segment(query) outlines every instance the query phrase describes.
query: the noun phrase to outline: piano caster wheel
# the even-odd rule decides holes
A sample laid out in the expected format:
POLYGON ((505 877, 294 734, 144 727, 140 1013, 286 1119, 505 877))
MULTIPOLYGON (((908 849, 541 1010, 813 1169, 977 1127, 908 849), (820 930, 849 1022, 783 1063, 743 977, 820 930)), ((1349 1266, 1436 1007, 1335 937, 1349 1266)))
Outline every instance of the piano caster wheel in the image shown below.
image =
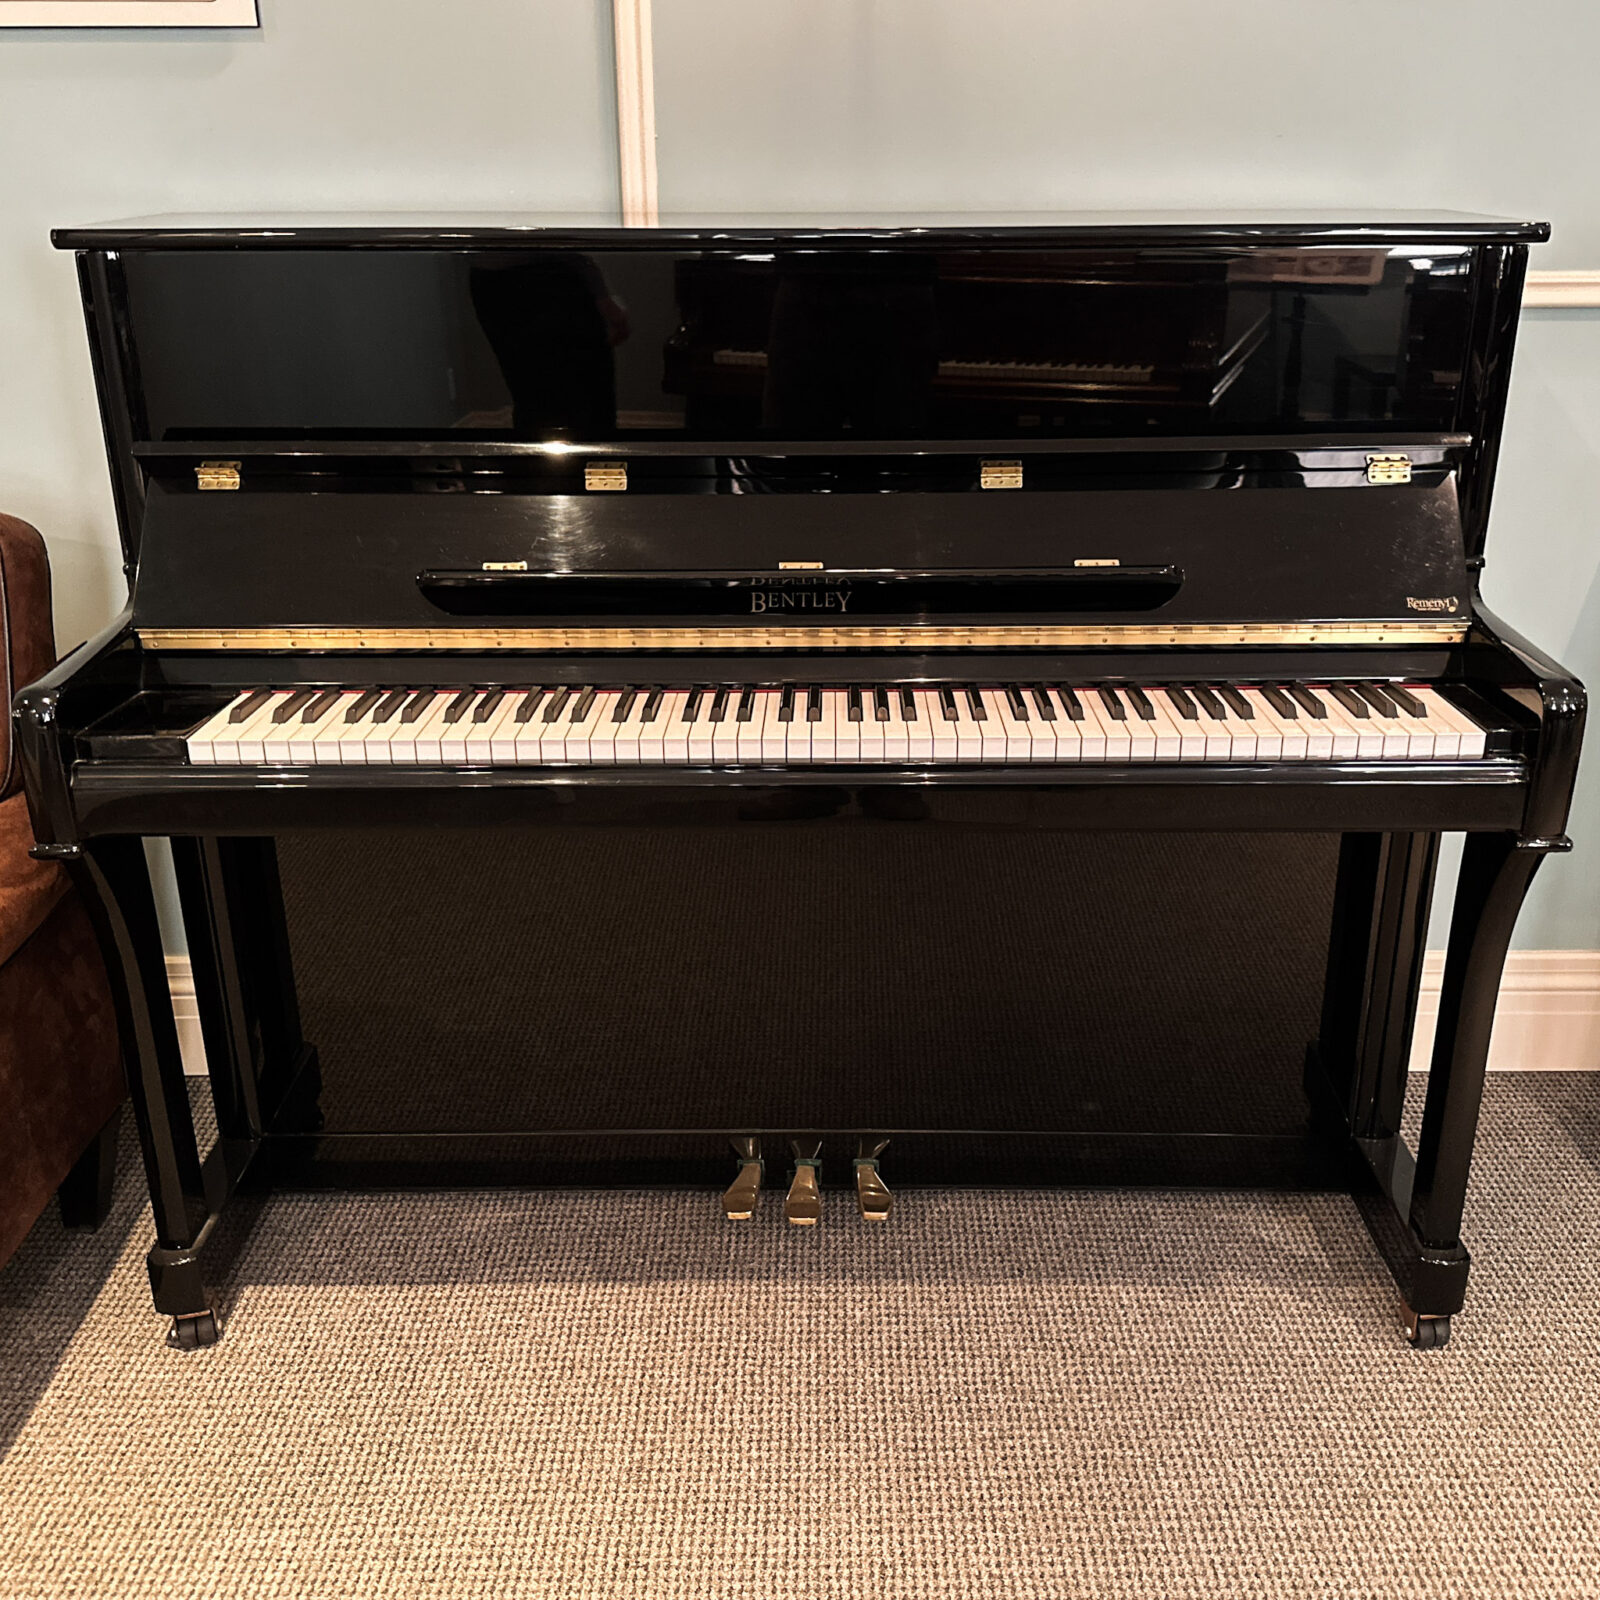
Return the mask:
POLYGON ((877 1158, 888 1144, 888 1139, 873 1141, 862 1139, 859 1145, 854 1167, 858 1207, 863 1220, 871 1222, 887 1222, 892 1206, 892 1195, 880 1177, 877 1158))
POLYGON ((821 1141, 815 1141, 803 1146, 800 1141, 792 1141, 791 1146, 795 1159, 795 1166, 790 1188, 785 1200, 785 1216, 793 1226, 814 1226, 821 1220, 822 1206, 818 1175, 821 1163, 821 1141))
POLYGON ((167 1344, 173 1348, 188 1351, 211 1346, 218 1342, 221 1332, 220 1322, 214 1310, 208 1310, 198 1314, 175 1317, 167 1335, 167 1344))
POLYGON ((764 1166, 760 1153, 759 1141, 753 1138, 740 1137, 730 1140, 740 1161, 738 1175, 722 1196, 722 1206, 727 1219, 735 1221, 749 1220, 759 1202, 764 1166))
POLYGON ((1443 1349, 1449 1342, 1451 1330, 1451 1316, 1420 1316, 1403 1306, 1403 1322, 1406 1339, 1418 1350, 1443 1349))

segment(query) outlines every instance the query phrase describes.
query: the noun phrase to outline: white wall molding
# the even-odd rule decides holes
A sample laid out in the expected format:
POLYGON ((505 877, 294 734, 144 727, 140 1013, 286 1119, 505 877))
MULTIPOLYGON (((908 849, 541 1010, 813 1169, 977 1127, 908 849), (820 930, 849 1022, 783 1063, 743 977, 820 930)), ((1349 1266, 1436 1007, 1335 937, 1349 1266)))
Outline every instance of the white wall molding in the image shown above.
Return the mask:
POLYGON ((618 151, 623 225, 652 227, 658 222, 658 206, 651 0, 613 0, 618 151))
POLYGON ((1600 308, 1600 270, 1551 270, 1528 272, 1523 297, 1523 307, 1531 309, 1566 308, 1600 308))
MULTIPOLYGON (((1600 950, 1515 951, 1509 956, 1501 989, 1490 1059, 1490 1070, 1600 1070, 1600 950)), ((203 1076, 205 1066, 197 1003, 189 958, 169 954, 166 963, 185 1072, 203 1076)), ((1444 954, 1429 951, 1424 968, 1412 1062, 1413 1070, 1426 1070, 1438 1008, 1444 954)))
MULTIPOLYGON (((1513 951, 1508 958, 1500 990, 1489 1062, 1490 1070, 1600 1070, 1600 951, 1590 950, 1513 951)), ((1425 961, 1411 1065, 1413 1070, 1426 1070, 1438 1011, 1444 952, 1429 951, 1425 961)))

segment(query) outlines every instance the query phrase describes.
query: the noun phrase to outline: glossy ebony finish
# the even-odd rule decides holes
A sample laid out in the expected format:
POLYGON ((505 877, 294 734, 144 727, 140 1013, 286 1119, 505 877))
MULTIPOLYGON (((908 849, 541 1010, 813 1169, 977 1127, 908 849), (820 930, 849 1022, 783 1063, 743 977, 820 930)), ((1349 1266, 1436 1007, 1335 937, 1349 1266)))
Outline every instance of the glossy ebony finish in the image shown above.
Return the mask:
POLYGON ((1469 1259, 1458 1235, 1499 970, 1531 872, 1564 838, 1585 708, 1582 686, 1475 600, 1526 247, 1544 227, 1439 215, 1361 219, 1032 219, 748 220, 634 231, 577 221, 145 223, 58 235, 76 249, 134 592, 130 613, 19 698, 16 723, 40 853, 67 862, 94 903, 114 975, 156 1219, 155 1299, 172 1316, 203 1312, 216 1219, 244 1182, 727 1181, 728 1134, 821 1140, 830 1154, 891 1132, 887 1180, 1348 1184, 1413 1312, 1444 1317, 1461 1307, 1469 1259), (1138 687, 1183 683, 1432 683, 1489 732, 1486 757, 1473 762, 1200 763, 1168 767, 587 768, 191 766, 183 738, 243 688, 840 685, 1061 682, 1138 687), (222 1138, 202 1163, 189 1119, 141 838, 172 838, 222 1138), (1398 1134, 1438 838, 1465 832, 1427 1104, 1415 1156, 1398 1134), (936 650, 922 628, 992 624, 1209 627, 1344 624, 1360 641, 1145 644, 1006 649, 998 631, 936 650), (617 649, 494 649, 491 630, 529 625, 641 630, 617 649), (774 646, 759 628, 863 620, 898 630, 879 647, 774 646), (367 648, 267 650, 229 629, 369 629, 367 648), (194 469, 216 457, 240 462, 238 491, 201 491, 194 469), (146 648, 176 629, 209 630, 239 649, 146 648), (587 487, 595 460, 626 467, 625 492, 587 487), (994 458, 1018 462, 1022 489, 982 488, 994 458), (435 649, 384 647, 379 629, 427 630, 435 649), (1386 483, 1369 458, 1404 453, 1411 481, 1386 483))

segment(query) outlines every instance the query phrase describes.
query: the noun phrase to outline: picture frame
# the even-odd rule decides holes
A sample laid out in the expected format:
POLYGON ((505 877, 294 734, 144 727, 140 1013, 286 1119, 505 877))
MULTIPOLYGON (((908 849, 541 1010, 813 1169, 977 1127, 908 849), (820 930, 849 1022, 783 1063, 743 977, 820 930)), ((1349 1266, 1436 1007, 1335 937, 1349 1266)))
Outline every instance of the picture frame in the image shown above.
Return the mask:
POLYGON ((258 0, 0 0, 0 29, 45 28, 259 28, 258 0))

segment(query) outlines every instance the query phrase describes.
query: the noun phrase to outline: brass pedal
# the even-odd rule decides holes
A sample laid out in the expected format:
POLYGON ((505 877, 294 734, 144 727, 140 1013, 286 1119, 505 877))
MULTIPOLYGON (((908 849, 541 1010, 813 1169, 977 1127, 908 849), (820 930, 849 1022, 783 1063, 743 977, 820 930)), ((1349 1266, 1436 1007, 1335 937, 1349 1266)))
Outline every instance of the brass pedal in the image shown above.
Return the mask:
POLYGON ((764 1168, 758 1139, 746 1137, 736 1137, 730 1141, 740 1161, 738 1175, 722 1195, 722 1207, 728 1220, 749 1220, 759 1203, 764 1168))
POLYGON ((785 1216, 790 1223, 797 1226, 814 1226, 821 1220, 822 1206, 818 1174, 821 1163, 821 1140, 802 1143, 798 1140, 790 1142, 796 1165, 785 1203, 785 1216))
POLYGON ((863 1219, 872 1222, 887 1222, 894 1199, 879 1174, 878 1157, 890 1141, 886 1139, 874 1141, 862 1139, 858 1146, 858 1154, 854 1162, 854 1169, 858 1208, 863 1219))

